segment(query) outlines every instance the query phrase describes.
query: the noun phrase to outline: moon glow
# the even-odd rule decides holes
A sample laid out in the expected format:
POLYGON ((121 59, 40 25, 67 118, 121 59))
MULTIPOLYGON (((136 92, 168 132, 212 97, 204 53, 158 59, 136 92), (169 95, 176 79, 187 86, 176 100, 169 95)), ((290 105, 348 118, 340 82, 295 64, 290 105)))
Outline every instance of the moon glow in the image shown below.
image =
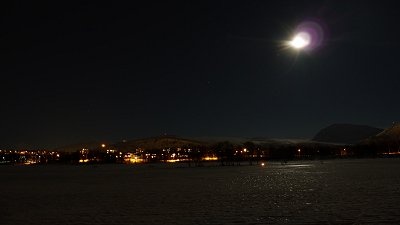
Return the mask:
POLYGON ((324 44, 324 40, 326 35, 326 27, 322 21, 314 20, 310 20, 300 23, 294 30, 292 34, 292 38, 285 42, 286 48, 290 48, 299 51, 312 52, 319 48, 324 44))
POLYGON ((289 42, 290 46, 291 46, 296 49, 301 49, 307 47, 311 42, 311 35, 309 33, 305 32, 298 32, 300 33, 296 34, 294 38, 289 42))

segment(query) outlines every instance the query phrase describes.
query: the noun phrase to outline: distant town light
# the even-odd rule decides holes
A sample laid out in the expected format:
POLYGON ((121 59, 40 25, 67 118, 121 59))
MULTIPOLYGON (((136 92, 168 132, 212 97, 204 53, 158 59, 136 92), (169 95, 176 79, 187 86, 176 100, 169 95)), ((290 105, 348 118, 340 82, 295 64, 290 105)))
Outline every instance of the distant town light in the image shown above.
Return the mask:
POLYGON ((214 156, 211 157, 209 156, 205 157, 202 159, 208 161, 213 161, 218 160, 218 157, 214 156))
POLYGON ((106 145, 104 144, 100 144, 102 145, 100 146, 104 148, 106 145))

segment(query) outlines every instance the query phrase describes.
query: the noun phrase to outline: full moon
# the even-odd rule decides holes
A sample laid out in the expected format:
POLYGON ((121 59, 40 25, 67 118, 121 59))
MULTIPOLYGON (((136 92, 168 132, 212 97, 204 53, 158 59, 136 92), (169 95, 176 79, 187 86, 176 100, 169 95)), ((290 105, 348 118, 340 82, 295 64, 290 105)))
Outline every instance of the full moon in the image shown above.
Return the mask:
POLYGON ((296 49, 302 49, 310 45, 311 41, 311 35, 309 33, 305 32, 298 32, 294 37, 289 43, 290 46, 296 49))

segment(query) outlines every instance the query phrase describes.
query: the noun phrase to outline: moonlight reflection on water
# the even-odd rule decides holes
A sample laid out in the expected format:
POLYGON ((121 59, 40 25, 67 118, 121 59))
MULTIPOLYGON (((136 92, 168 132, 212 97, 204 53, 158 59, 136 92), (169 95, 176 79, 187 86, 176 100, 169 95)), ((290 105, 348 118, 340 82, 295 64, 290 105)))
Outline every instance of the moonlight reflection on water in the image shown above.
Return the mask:
POLYGON ((347 160, 295 162, 290 162, 286 165, 268 162, 263 166, 206 167, 200 168, 170 168, 163 164, 135 166, 121 165, 79 166, 37 166, 31 167, 5 166, 1 168, 2 174, 0 201, 2 208, 0 215, 3 224, 112 224, 360 224, 371 223, 400 224, 400 218, 400 191, 398 187, 400 180, 400 159, 377 159, 375 160, 347 160))

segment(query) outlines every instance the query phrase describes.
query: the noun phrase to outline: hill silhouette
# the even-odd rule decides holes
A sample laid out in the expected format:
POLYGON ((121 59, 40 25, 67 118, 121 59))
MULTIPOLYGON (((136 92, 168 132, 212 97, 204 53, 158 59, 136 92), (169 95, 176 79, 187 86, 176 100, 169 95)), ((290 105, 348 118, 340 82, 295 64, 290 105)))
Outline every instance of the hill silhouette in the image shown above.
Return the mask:
POLYGON ((376 135, 378 137, 387 137, 396 138, 400 138, 400 123, 393 123, 391 127, 385 129, 381 132, 376 135))
POLYGON ((354 144, 383 132, 383 129, 363 125, 345 124, 334 124, 322 129, 314 136, 313 141, 333 143, 354 144))

